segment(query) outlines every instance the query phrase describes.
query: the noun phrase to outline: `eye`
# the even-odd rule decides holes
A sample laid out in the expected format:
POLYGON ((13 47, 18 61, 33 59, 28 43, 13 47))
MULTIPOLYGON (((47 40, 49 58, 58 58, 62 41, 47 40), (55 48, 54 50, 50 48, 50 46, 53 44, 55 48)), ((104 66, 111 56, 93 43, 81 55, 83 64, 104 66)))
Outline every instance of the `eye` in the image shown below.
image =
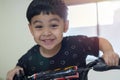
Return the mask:
POLYGON ((53 28, 55 28, 59 26, 60 25, 54 24, 50 26, 53 28))
POLYGON ((35 26, 35 28, 43 28, 43 26, 35 26))

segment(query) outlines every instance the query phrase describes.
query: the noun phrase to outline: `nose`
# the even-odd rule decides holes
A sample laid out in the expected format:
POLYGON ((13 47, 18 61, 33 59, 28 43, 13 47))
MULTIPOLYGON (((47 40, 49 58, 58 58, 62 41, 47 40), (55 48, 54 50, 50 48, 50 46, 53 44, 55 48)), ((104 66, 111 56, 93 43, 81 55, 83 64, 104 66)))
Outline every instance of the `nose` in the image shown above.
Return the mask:
POLYGON ((45 36, 50 36, 51 34, 51 30, 48 28, 44 28, 42 35, 45 36))

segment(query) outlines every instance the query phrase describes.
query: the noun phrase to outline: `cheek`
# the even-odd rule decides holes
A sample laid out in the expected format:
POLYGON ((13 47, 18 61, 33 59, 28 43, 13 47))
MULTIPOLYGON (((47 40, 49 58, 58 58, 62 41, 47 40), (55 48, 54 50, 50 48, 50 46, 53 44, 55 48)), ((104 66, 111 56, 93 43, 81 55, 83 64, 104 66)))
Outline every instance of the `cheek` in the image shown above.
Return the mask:
POLYGON ((39 44, 40 42, 39 43, 40 39, 40 34, 38 33, 34 33, 33 36, 35 42, 39 44))
POLYGON ((63 31, 57 30, 59 31, 54 32, 54 34, 57 38, 61 39, 63 36, 63 31))
POLYGON ((41 33, 39 32, 35 32, 34 31, 33 36, 35 39, 39 39, 41 33))

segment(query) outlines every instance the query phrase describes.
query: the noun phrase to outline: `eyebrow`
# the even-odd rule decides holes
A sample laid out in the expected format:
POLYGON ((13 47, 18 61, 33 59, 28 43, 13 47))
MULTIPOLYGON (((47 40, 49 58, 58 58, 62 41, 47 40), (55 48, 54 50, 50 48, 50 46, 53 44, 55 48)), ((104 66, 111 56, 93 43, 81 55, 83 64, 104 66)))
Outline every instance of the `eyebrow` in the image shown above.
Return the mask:
POLYGON ((49 22, 54 21, 60 22, 58 21, 61 21, 57 18, 53 18, 49 20, 49 22))
MULTIPOLYGON (((54 21, 60 22, 58 21, 61 21, 57 18, 53 18, 49 20, 49 22, 54 21)), ((40 20, 35 20, 33 23, 33 24, 38 23, 42 23, 42 21, 40 20)))
POLYGON ((41 23, 43 22, 40 20, 36 20, 32 23, 34 24, 38 22, 41 23))

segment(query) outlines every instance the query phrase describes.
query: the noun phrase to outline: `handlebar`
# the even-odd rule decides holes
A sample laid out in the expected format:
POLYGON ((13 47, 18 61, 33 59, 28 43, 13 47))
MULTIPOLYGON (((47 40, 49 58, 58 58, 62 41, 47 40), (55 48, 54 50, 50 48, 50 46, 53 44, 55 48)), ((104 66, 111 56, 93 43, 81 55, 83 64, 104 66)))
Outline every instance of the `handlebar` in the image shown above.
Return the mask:
POLYGON ((105 63, 103 59, 101 58, 100 58, 96 59, 96 60, 89 63, 88 63, 86 68, 81 68, 71 67, 69 68, 56 71, 50 71, 42 72, 31 75, 33 76, 26 77, 21 71, 19 75, 15 75, 13 80, 42 80, 40 79, 45 80, 47 80, 45 79, 49 80, 57 78, 65 78, 67 76, 73 75, 77 73, 81 73, 82 72, 86 74, 82 76, 85 76, 82 78, 86 78, 85 77, 88 73, 89 70, 92 69, 96 71, 105 71, 115 69, 120 69, 120 58, 119 61, 119 66, 109 66, 106 64, 105 63))
POLYGON ((101 58, 100 58, 96 60, 97 64, 93 66, 93 70, 98 71, 106 71, 114 69, 120 69, 120 58, 119 61, 119 65, 117 66, 109 66, 106 64, 105 63, 103 59, 101 58))

